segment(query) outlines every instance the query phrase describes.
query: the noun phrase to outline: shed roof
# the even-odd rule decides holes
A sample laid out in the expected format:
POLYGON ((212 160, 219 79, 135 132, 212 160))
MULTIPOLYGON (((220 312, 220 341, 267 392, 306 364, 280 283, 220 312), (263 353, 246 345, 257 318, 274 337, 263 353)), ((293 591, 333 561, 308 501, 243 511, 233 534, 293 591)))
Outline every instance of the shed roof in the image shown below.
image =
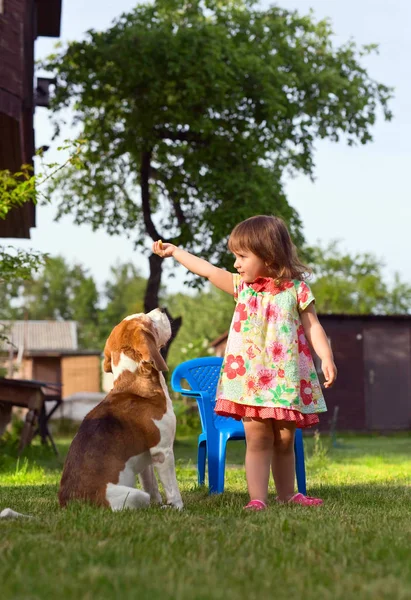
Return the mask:
POLYGON ((19 320, 15 321, 0 321, 0 332, 7 336, 9 341, 4 340, 0 341, 0 348, 4 350, 9 349, 9 342, 15 347, 15 351, 21 348, 26 352, 35 351, 73 351, 78 349, 77 332, 77 323, 74 321, 52 321, 19 320))

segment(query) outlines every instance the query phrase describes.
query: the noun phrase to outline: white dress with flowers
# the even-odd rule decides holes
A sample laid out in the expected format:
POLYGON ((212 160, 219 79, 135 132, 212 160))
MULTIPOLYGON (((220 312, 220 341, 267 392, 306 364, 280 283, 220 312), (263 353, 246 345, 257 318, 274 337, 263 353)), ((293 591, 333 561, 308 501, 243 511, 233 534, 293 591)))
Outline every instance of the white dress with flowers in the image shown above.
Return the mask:
POLYGON ((245 283, 238 274, 233 274, 236 305, 229 335, 217 393, 216 412, 226 416, 282 419, 296 422, 297 427, 306 427, 319 422, 316 414, 327 410, 311 354, 300 319, 300 313, 315 299, 307 283, 296 280, 283 282, 279 287, 272 278, 259 278, 251 284, 245 283))

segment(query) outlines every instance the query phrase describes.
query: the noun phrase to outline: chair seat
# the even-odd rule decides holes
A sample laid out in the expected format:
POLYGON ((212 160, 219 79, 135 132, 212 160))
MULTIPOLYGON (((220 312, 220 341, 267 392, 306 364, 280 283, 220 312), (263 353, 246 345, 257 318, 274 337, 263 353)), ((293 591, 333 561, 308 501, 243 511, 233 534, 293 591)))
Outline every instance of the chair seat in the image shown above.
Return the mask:
MULTIPOLYGON (((225 461, 226 457, 226 445, 228 440, 245 440, 245 434, 243 422, 230 417, 218 416, 214 411, 216 394, 223 358, 211 356, 186 361, 177 366, 172 375, 171 384, 173 390, 187 397, 195 398, 199 411, 202 428, 202 432, 198 438, 198 481, 200 485, 204 484, 206 462, 208 462, 209 493, 222 493, 224 489, 225 461), (182 381, 186 381, 190 387, 189 389, 181 387, 182 381)), ((306 486, 304 456, 302 433, 298 428, 295 437, 295 450, 297 483, 299 492, 306 494, 306 486)))
POLYGON ((214 423, 215 427, 219 430, 224 431, 229 431, 236 435, 241 435, 245 436, 244 426, 242 421, 238 421, 230 417, 226 417, 218 415, 215 416, 214 423))

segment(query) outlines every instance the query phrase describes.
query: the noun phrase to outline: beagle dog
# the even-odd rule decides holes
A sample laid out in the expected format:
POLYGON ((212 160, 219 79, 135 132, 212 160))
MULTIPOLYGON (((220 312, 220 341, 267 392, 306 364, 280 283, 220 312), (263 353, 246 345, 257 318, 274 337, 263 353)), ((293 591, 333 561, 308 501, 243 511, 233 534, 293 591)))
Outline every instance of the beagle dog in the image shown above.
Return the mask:
POLYGON ((135 509, 148 506, 151 502, 162 503, 153 467, 155 466, 166 496, 166 504, 182 510, 183 504, 176 478, 173 448, 176 426, 176 418, 162 371, 169 370, 160 353, 160 348, 166 344, 172 334, 168 316, 159 308, 146 314, 134 314, 127 317, 113 329, 106 343, 104 351, 104 371, 113 373, 114 378, 113 389, 85 418, 72 442, 64 466, 59 493, 59 503, 63 508, 71 500, 84 500, 96 505, 108 507, 115 511, 126 508, 135 509), (143 489, 136 489, 135 482, 137 473, 143 489))

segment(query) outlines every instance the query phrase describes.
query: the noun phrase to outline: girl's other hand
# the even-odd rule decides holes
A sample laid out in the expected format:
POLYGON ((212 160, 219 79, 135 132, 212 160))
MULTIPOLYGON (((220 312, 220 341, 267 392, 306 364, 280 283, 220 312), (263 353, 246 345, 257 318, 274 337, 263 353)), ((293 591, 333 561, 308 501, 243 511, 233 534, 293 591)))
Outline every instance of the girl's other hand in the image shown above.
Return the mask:
POLYGON ((334 361, 330 358, 331 359, 326 359, 322 361, 322 371, 324 375, 325 379, 324 386, 326 388, 331 388, 334 383, 336 379, 337 375, 337 369, 334 361))
POLYGON ((172 244, 168 243, 164 243, 160 240, 157 241, 152 244, 152 251, 156 254, 163 258, 169 257, 173 256, 175 249, 176 251, 176 246, 172 244))

